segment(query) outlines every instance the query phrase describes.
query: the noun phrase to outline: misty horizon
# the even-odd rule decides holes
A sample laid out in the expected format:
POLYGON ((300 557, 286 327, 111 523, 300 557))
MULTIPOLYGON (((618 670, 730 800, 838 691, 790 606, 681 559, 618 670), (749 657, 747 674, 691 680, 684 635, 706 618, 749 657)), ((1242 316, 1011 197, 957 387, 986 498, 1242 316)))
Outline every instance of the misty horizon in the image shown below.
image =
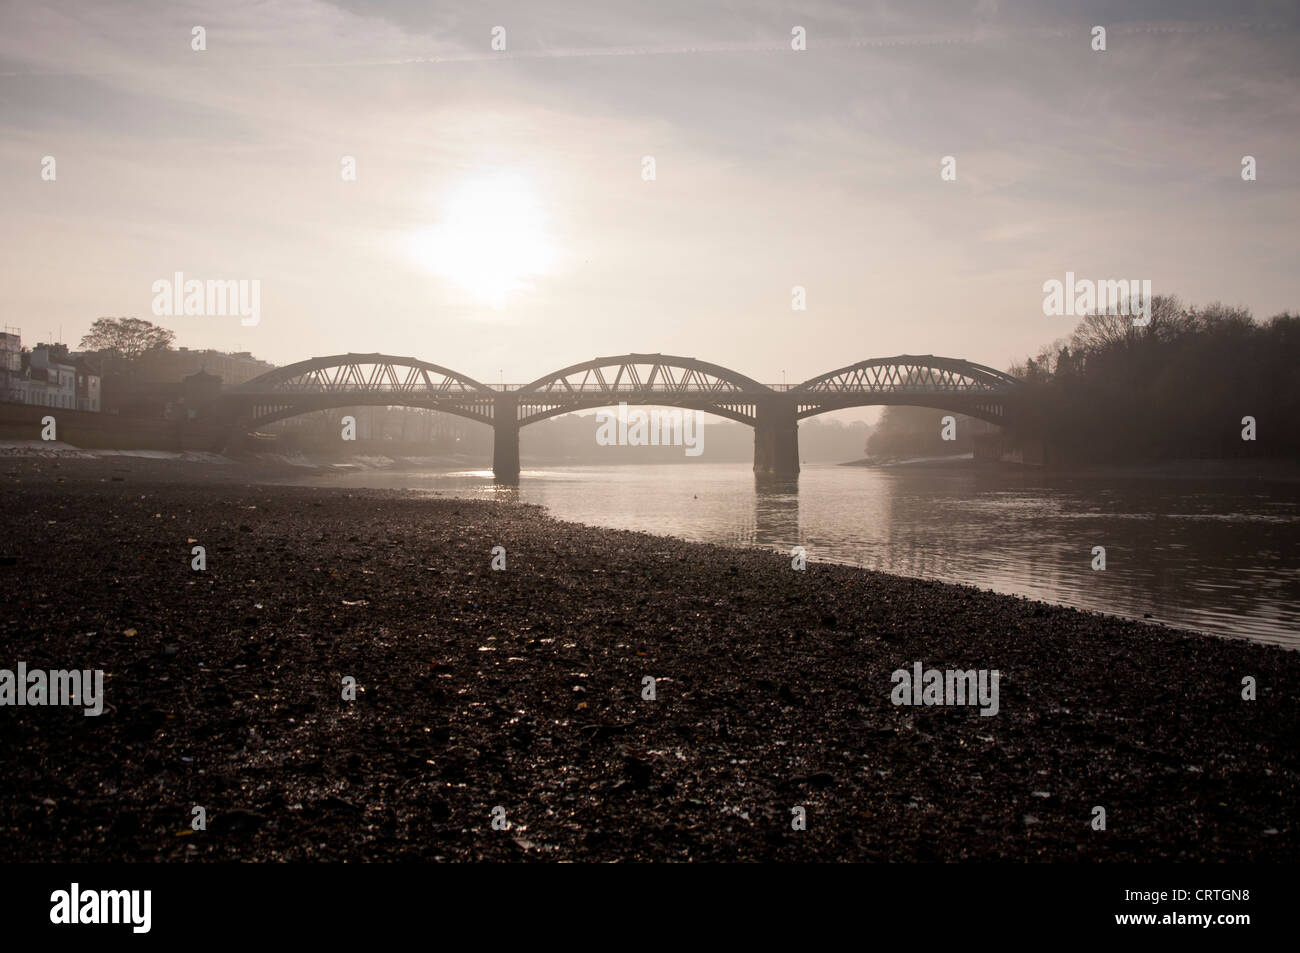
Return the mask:
POLYGON ((1294 10, 1270 3, 1221 14, 1154 3, 1087 13, 984 2, 957 14, 936 3, 869 12, 827 5, 799 15, 769 4, 739 14, 619 4, 569 14, 509 2, 479 16, 412 4, 169 5, 123 18, 118 4, 70 3, 41 8, 11 5, 0 49, 8 230, 0 273, 10 289, 0 321, 33 339, 56 327, 75 342, 100 315, 131 315, 160 322, 191 347, 250 352, 277 365, 342 352, 403 354, 452 367, 487 383, 518 381, 600 354, 677 353, 740 369, 759 380, 797 382, 853 360, 897 354, 947 354, 1003 369, 1072 330, 1074 318, 1043 315, 1043 283, 1066 275, 1150 280, 1155 294, 1248 307, 1260 318, 1299 308, 1286 250, 1298 202, 1297 104, 1284 77, 1298 26, 1294 10), (261 281, 261 318, 156 316, 154 284, 178 272, 202 281, 261 281), (1092 21, 1110 24, 1106 51, 1089 49, 1092 21), (1241 178, 1244 155, 1259 162, 1256 181, 1241 178), (57 161, 57 179, 42 179, 42 157, 57 161), (204 50, 191 49, 193 25, 204 25, 204 50), (805 30, 806 50, 791 49, 793 27, 805 30), (804 289, 806 311, 791 309, 794 287, 804 289), (945 157, 955 159, 954 180, 940 178, 945 157), (505 27, 504 50, 492 49, 495 26, 505 27))

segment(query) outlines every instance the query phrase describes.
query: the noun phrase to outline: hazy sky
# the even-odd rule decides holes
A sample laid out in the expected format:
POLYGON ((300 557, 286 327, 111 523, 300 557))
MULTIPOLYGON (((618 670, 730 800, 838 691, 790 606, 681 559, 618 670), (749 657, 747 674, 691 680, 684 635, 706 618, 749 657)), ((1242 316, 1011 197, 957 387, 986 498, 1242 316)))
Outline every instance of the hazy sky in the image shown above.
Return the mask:
POLYGON ((415 355, 490 382, 523 382, 588 357, 634 351, 686 354, 730 366, 765 382, 796 381, 867 357, 930 352, 1002 367, 1070 331, 1075 318, 1043 316, 1043 282, 1072 270, 1082 277, 1151 279, 1155 293, 1249 306, 1259 318, 1300 307, 1296 233, 1300 210, 1300 18, 1293 3, 1013 3, 523 2, 78 2, 0 3, 0 192, 2 203, 0 324, 21 328, 27 346, 59 330, 74 347, 96 316, 135 315, 172 327, 180 345, 246 350, 277 363, 350 350, 415 355), (260 280, 261 324, 246 328, 234 316, 154 317, 152 283, 181 271, 187 278, 260 280), (1241 156, 1256 156, 1258 181, 1242 182, 1241 156), (1107 26, 1107 51, 1091 51, 1092 25, 1107 26), (940 180, 942 156, 956 157, 957 181, 940 180), (806 287, 807 311, 791 310, 793 285, 806 287), (792 27, 806 28, 807 51, 791 50, 792 27), (504 26, 507 51, 492 51, 492 27, 504 26), (342 157, 356 157, 356 181, 343 181, 342 157), (206 51, 191 49, 193 26, 206 29, 206 51), (56 180, 40 178, 45 155, 56 158, 56 180), (654 156, 655 180, 643 179, 643 156, 654 156))

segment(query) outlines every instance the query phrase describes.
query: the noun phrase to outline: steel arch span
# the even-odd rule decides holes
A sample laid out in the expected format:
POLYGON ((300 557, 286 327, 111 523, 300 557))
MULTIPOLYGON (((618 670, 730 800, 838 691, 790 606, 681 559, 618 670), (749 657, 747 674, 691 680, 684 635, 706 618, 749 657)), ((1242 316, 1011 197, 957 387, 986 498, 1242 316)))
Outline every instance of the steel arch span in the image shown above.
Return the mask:
POLYGON ((757 403, 775 393, 771 388, 731 369, 696 359, 671 355, 635 353, 593 359, 547 374, 511 393, 517 405, 516 420, 522 426, 570 411, 611 406, 619 403, 663 405, 701 410, 753 426, 757 418, 757 403))
POLYGON ((796 401, 796 418, 801 419, 834 410, 880 404, 906 404, 951 410, 996 423, 1005 423, 1008 400, 1014 396, 1021 382, 1010 375, 989 367, 964 360, 930 355, 900 355, 893 357, 868 359, 827 373, 803 382, 789 391, 796 401))
POLYGON ((378 354, 351 353, 310 359, 273 370, 224 393, 220 399, 228 413, 237 413, 253 427, 315 410, 364 405, 405 405, 438 410, 491 424, 497 392, 472 378, 441 366, 412 358, 378 354))

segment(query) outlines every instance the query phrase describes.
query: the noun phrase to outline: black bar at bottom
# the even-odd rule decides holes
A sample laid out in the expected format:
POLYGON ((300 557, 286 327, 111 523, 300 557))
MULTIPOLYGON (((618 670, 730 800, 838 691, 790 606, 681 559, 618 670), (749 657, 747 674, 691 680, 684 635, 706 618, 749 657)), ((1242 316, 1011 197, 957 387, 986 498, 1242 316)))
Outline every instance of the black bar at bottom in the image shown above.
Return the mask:
POLYGON ((889 936, 982 938, 1167 937, 1179 941, 1197 935, 1223 942, 1270 937, 1294 930, 1294 914, 1285 908, 1293 866, 1059 865, 658 865, 620 866, 558 865, 542 872, 537 865, 6 865, 0 910, 5 939, 153 942, 279 939, 341 941, 406 936, 459 945, 479 934, 494 944, 511 935, 536 943, 548 936, 558 942, 664 942, 690 924, 726 930, 730 940, 757 930, 769 940, 783 929, 876 938, 889 936), (54 923, 51 917, 70 921, 75 882, 79 919, 118 917, 118 924, 54 923), (118 891, 148 891, 148 931, 144 932, 144 895, 118 891))

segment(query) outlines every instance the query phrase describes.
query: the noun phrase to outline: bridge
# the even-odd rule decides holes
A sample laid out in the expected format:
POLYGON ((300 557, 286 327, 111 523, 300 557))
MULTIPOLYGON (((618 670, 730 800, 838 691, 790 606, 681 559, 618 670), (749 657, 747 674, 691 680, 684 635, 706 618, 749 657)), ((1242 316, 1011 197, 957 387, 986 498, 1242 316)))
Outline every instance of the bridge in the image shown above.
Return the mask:
POLYGON ((631 354, 598 358, 556 371, 524 385, 492 387, 445 367, 407 357, 352 353, 312 359, 278 368, 217 396, 215 413, 238 435, 281 419, 323 409, 368 405, 400 405, 432 409, 486 423, 494 429, 493 471, 498 480, 515 480, 520 472, 519 428, 559 414, 620 404, 665 406, 702 411, 747 424, 755 430, 754 471, 760 474, 791 476, 798 473, 798 420, 825 412, 869 405, 908 404, 952 411, 1006 426, 1014 412, 1020 381, 995 369, 963 360, 929 355, 906 355, 865 360, 791 386, 764 384, 728 368, 691 358, 658 354, 631 354))

